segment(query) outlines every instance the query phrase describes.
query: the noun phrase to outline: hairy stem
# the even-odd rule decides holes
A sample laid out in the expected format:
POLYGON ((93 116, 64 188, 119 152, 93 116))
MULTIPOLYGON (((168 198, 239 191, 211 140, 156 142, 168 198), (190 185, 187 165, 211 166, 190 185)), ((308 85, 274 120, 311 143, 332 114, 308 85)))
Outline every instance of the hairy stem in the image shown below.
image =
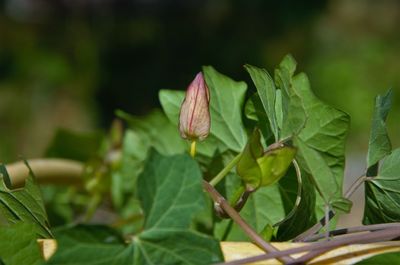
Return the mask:
POLYGON ((234 157, 225 168, 224 168, 208 183, 215 187, 237 164, 241 157, 242 153, 240 153, 234 157))
MULTIPOLYGON (((209 194, 215 203, 219 205, 232 219, 232 220, 238 224, 249 237, 252 240, 262 249, 267 252, 274 252, 279 250, 270 244, 262 239, 245 221, 239 214, 225 199, 209 182, 203 181, 204 188, 209 194)), ((294 260, 289 256, 280 256, 278 259, 284 263, 288 263, 294 260)))

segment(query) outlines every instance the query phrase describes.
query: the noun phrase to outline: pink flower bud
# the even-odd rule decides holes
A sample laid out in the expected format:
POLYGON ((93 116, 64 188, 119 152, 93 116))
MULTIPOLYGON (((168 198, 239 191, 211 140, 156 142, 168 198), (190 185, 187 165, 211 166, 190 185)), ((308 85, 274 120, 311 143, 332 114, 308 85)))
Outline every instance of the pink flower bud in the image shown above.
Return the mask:
POLYGON ((185 139, 194 140, 204 140, 208 136, 210 129, 210 124, 209 101, 210 100, 208 88, 206 83, 201 72, 199 72, 194 79, 187 89, 185 98, 181 106, 180 113, 179 128, 181 136, 185 139))

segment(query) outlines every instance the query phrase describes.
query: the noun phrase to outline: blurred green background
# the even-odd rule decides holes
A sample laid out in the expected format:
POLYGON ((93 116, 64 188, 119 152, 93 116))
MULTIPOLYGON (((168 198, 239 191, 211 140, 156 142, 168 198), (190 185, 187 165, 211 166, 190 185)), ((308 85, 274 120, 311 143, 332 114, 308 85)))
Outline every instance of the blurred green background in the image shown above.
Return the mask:
POLYGON ((391 86, 395 93, 394 106, 389 116, 389 131, 395 147, 400 145, 400 31, 400 1, 392 0, 373 1, 349 0, 300 1, 226 0, 86 0, 0 0, 0 162, 10 162, 23 157, 27 158, 41 156, 57 128, 62 127, 82 131, 108 128, 118 108, 134 114, 144 114, 153 108, 159 106, 157 94, 160 88, 185 89, 202 65, 211 65, 228 76, 251 83, 242 66, 247 63, 263 67, 271 71, 286 53, 292 53, 299 63, 299 69, 308 73, 314 91, 323 100, 349 113, 352 118, 352 127, 349 139, 349 153, 359 153, 366 150, 374 97, 391 86))

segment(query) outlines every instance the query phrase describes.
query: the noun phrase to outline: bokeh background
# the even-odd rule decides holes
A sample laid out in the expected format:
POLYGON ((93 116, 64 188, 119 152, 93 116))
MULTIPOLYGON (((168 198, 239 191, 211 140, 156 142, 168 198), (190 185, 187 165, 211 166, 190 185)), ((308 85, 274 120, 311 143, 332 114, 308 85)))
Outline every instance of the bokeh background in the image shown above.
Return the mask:
POLYGON ((221 72, 238 80, 245 80, 254 89, 242 66, 247 63, 263 67, 271 71, 286 53, 292 53, 299 63, 299 69, 308 73, 314 91, 323 100, 349 113, 353 119, 348 148, 349 159, 347 172, 349 176, 361 174, 364 164, 374 97, 392 87, 395 95, 394 106, 389 116, 389 130, 394 146, 400 146, 400 1, 392 0, 371 1, 365 0, 319 0, 307 1, 285 0, 278 1, 254 0, 85 0, 0 0, 0 162, 10 162, 23 157, 27 158, 41 156, 57 128, 61 127, 81 131, 104 130, 109 127, 117 108, 139 115, 159 106, 157 94, 160 88, 184 89, 203 65, 212 65, 221 72))

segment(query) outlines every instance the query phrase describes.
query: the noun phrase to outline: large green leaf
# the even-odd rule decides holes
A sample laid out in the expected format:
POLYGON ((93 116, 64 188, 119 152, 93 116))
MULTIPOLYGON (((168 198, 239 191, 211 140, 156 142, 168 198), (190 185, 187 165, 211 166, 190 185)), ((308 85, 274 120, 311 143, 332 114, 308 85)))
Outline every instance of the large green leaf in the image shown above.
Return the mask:
POLYGON ((127 121, 129 125, 132 130, 139 134, 144 144, 153 147, 162 154, 167 155, 171 155, 181 153, 187 150, 187 146, 185 142, 181 138, 179 134, 179 130, 175 126, 170 123, 165 115, 159 110, 156 110, 143 117, 138 117, 125 113, 121 111, 117 111, 117 115, 127 121))
POLYGON ((275 68, 275 81, 278 87, 275 107, 276 109, 276 114, 281 130, 280 139, 285 139, 293 135, 297 135, 305 125, 307 116, 303 104, 302 96, 297 89, 293 88, 293 76, 296 69, 297 63, 291 55, 286 55, 276 70, 275 68))
POLYGON ((189 265, 202 264, 206 265, 216 263, 222 261, 222 256, 220 249, 219 242, 209 237, 194 231, 178 229, 153 230, 144 233, 134 240, 135 248, 135 264, 158 264, 189 265))
POLYGON ((35 231, 41 238, 48 238, 52 237, 49 225, 40 190, 37 184, 36 184, 34 176, 31 170, 29 175, 25 182, 24 188, 13 190, 8 189, 3 179, 9 179, 7 171, 4 165, 0 165, 0 172, 1 176, 0 185, 0 212, 5 218, 8 223, 25 222, 33 225, 35 231))
POLYGON ((144 170, 138 179, 139 195, 145 215, 144 231, 134 240, 135 252, 135 261, 139 264, 210 264, 222 260, 222 255, 217 241, 204 235, 191 231, 189 227, 194 215, 206 207, 202 189, 202 178, 200 169, 196 162, 187 155, 178 155, 170 157, 164 157, 152 151, 144 170))
POLYGON ((310 173, 325 202, 332 202, 337 198, 341 196, 344 171, 345 155, 345 144, 350 121, 349 116, 345 113, 330 106, 319 100, 311 91, 308 79, 305 74, 299 74, 293 78, 293 88, 302 99, 304 108, 307 118, 306 124, 298 136, 295 144, 299 149, 300 156, 299 159, 300 165, 310 173))
MULTIPOLYGON (((300 234, 310 227, 315 224, 316 220, 315 211, 315 200, 316 202, 315 190, 311 178, 303 173, 302 178, 301 195, 300 193, 301 198, 300 202, 293 215, 279 225, 277 236, 277 240, 282 241, 289 240, 300 234)), ((286 215, 290 214, 293 209, 294 209, 297 197, 298 185, 296 174, 293 168, 291 168, 287 175, 279 181, 279 191, 280 191, 286 215)))
POLYGON ((137 178, 143 169, 144 163, 150 148, 154 148, 159 152, 166 155, 183 153, 188 151, 188 147, 186 142, 182 140, 179 134, 178 128, 171 123, 164 114, 159 111, 154 111, 143 117, 136 117, 122 111, 117 111, 117 115, 128 122, 130 128, 126 131, 123 142, 123 146, 121 162, 119 168, 112 173, 112 198, 116 206, 121 207, 126 200, 125 196, 134 193, 137 178))
POLYGON ((385 95, 378 95, 375 100, 375 107, 373 116, 372 121, 369 143, 367 159, 367 169, 373 166, 377 163, 383 158, 391 152, 392 148, 390 140, 387 132, 386 125, 386 119, 391 106, 392 96, 392 91, 390 88, 385 95))
POLYGON ((204 66, 203 71, 206 82, 210 90, 210 101, 211 123, 211 133, 226 145, 230 149, 239 153, 246 144, 247 136, 242 121, 242 108, 244 101, 245 94, 248 86, 243 82, 237 82, 218 72, 212 66, 204 66))
POLYGON ((109 228, 102 226, 80 225, 63 229, 56 231, 57 247, 56 253, 50 258, 46 264, 55 265, 102 265, 111 264, 115 265, 124 264, 128 265, 133 263, 134 256, 133 253, 133 245, 126 246, 123 240, 116 232, 109 228))
POLYGON ((70 230, 59 230, 56 235, 59 242, 59 248, 54 256, 50 259, 49 264, 72 264, 76 265, 85 264, 91 265, 98 264, 124 264, 129 265, 138 264, 180 264, 184 265, 201 264, 210 264, 222 261, 222 254, 219 246, 219 242, 203 234, 190 230, 190 224, 194 215, 198 213, 205 207, 205 203, 202 188, 202 177, 199 167, 196 162, 186 155, 177 155, 169 157, 165 157, 155 152, 151 151, 144 169, 138 180, 138 193, 145 216, 144 231, 134 236, 131 244, 125 245, 123 241, 113 230, 103 227, 80 226, 70 230))
POLYGON ((184 91, 174 90, 169 90, 163 89, 165 90, 160 90, 159 95, 159 100, 164 111, 164 112, 168 118, 174 125, 178 126, 181 104, 182 104, 185 97, 185 93, 184 91))
MULTIPOLYGON (((278 184, 270 186, 262 187, 255 192, 251 194, 248 200, 243 208, 240 212, 240 214, 245 220, 256 232, 261 233, 267 225, 272 225, 278 222, 284 218, 285 214, 279 189, 278 184)), ((214 233, 218 239, 226 241, 251 241, 248 237, 238 225, 230 220, 226 219, 216 223, 214 233)), ((227 176, 225 182, 227 193, 226 197, 229 199, 235 192, 240 184, 240 178, 234 174, 227 176)))
POLYGON ((266 70, 253 66, 249 65, 245 65, 245 68, 250 75, 255 85, 263 106, 268 118, 271 129, 277 141, 279 138, 279 130, 275 110, 276 89, 273 80, 266 70))
POLYGON ((2 260, 5 265, 37 265, 42 264, 43 260, 40 251, 39 246, 36 240, 37 238, 34 225, 27 223, 18 222, 10 226, 1 227, 0 232, 0 264, 2 260))
POLYGON ((384 159, 380 168, 378 175, 371 180, 365 183, 365 188, 366 204, 364 210, 364 218, 363 222, 366 224, 385 223, 390 222, 399 222, 400 220, 400 149, 396 149, 384 159))
POLYGON ((202 209, 205 205, 202 187, 202 178, 200 170, 196 162, 186 155, 179 155, 169 158, 161 156, 153 151, 148 159, 144 170, 138 180, 138 193, 146 218, 145 225, 145 229, 162 229, 185 228, 189 226, 193 214, 202 209))
POLYGON ((254 127, 256 127, 260 129, 262 133, 265 143, 268 145, 270 139, 273 135, 273 134, 269 125, 268 118, 268 117, 265 111, 260 98, 257 93, 255 93, 248 99, 245 105, 245 114, 248 119, 253 121, 256 123, 254 127))

